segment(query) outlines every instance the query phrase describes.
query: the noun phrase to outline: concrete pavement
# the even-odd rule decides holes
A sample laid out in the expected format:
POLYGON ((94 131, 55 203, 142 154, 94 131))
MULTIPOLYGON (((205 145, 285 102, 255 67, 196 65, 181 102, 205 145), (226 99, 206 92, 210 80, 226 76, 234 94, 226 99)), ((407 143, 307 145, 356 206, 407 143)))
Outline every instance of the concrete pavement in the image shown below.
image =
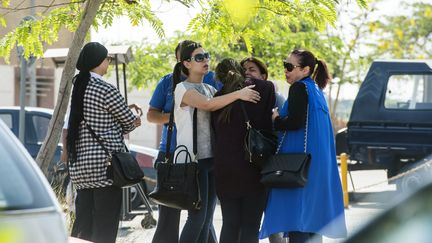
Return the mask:
MULTIPOLYGON (((349 183, 350 194, 356 198, 351 198, 350 206, 345 211, 346 221, 349 235, 354 232, 373 217, 382 211, 390 205, 389 201, 394 194, 395 187, 386 183, 379 183, 381 182, 385 182, 386 178, 385 171, 379 170, 375 171, 364 171, 352 172, 354 182, 354 186, 357 190, 357 192, 353 194, 353 186, 349 183), (379 184, 372 187, 368 187, 368 185, 378 184, 379 184)), ((143 229, 140 224, 143 216, 139 215, 131 221, 122 221, 120 225, 117 240, 118 243, 133 243, 137 242, 144 243, 150 243, 154 233, 155 229, 143 229)), ((220 208, 218 204, 215 213, 213 223, 218 235, 219 234, 222 226, 222 217, 220 208)), ((324 243, 332 243, 343 242, 343 239, 334 239, 324 238, 324 243)), ((187 215, 187 211, 182 211, 180 229, 182 228, 185 222, 187 215)), ((154 210, 154 218, 157 219, 157 210, 154 210)), ((269 241, 267 239, 259 241, 261 243, 269 241)))

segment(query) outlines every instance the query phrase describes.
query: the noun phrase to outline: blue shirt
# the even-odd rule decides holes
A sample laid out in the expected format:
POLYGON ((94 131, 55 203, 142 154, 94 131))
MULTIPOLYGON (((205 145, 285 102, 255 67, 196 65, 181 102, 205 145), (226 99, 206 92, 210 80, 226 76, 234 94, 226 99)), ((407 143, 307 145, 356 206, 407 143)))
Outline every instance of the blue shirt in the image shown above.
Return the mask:
MULTIPOLYGON (((149 103, 150 107, 158 109, 165 113, 170 113, 172 110, 173 101, 172 80, 172 73, 170 73, 161 78, 161 79, 158 83, 149 103)), ((203 82, 211 85, 218 90, 222 89, 222 84, 214 79, 214 73, 210 71, 204 77, 203 82)), ((162 132, 161 142, 159 148, 160 151, 166 152, 167 132, 168 124, 164 124, 162 132)), ((176 128, 174 125, 174 129, 170 149, 172 153, 176 146, 176 128)), ((182 76, 182 80, 185 80, 187 78, 182 76)))

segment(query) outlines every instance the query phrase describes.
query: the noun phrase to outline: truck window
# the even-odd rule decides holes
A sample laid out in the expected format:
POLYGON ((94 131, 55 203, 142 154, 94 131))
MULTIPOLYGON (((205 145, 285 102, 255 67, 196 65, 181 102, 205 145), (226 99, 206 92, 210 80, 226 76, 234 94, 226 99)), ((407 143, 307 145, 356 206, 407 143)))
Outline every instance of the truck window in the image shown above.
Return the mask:
POLYGON ((390 109, 428 110, 432 110, 432 74, 409 74, 407 75, 394 75, 390 76, 387 87, 384 104, 385 108, 390 109))

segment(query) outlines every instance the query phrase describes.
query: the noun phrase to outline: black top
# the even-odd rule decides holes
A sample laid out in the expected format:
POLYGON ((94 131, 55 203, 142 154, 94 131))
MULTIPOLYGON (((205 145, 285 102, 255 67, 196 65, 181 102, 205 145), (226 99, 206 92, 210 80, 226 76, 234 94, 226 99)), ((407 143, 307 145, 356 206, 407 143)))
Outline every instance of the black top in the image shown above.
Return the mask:
POLYGON ((274 122, 274 126, 275 130, 279 131, 292 130, 296 130, 301 128, 305 126, 307 110, 308 101, 308 97, 305 84, 300 82, 295 82, 289 87, 288 104, 289 104, 288 109, 288 113, 289 115, 283 118, 277 116, 274 122))
MULTIPOLYGON (((219 198, 237 198, 264 192, 265 188, 260 182, 260 170, 245 159, 244 140, 246 133, 246 125, 240 102, 244 102, 245 108, 248 114, 252 126, 258 129, 272 130, 272 124, 271 116, 273 107, 275 103, 275 93, 273 84, 269 81, 257 80, 250 80, 250 84, 255 84, 254 90, 260 92, 261 100, 255 104, 250 102, 238 101, 234 102, 232 108, 230 115, 230 122, 228 123, 218 121, 221 110, 216 111, 212 113, 212 124, 215 131, 214 165, 216 188, 217 194, 219 198)), ((216 96, 220 95, 220 91, 214 95, 216 96)))

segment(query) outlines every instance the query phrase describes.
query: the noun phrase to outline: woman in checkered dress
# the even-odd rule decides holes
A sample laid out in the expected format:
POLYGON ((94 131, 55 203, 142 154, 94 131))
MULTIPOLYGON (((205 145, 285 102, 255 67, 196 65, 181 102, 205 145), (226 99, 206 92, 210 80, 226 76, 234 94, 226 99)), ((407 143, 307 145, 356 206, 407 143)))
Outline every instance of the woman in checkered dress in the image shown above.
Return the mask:
POLYGON ((72 236, 91 241, 104 243, 115 242, 119 222, 122 189, 112 186, 112 177, 107 165, 107 156, 102 148, 92 136, 87 126, 88 125, 102 141, 109 151, 119 151, 124 150, 123 135, 129 133, 142 123, 139 116, 134 115, 117 89, 112 85, 104 81, 102 77, 107 71, 111 59, 106 48, 101 44, 92 41, 82 48, 76 67, 80 72, 75 76, 68 127, 67 142, 68 163, 70 175, 73 183, 77 190, 76 204, 76 217, 72 231, 72 236))

